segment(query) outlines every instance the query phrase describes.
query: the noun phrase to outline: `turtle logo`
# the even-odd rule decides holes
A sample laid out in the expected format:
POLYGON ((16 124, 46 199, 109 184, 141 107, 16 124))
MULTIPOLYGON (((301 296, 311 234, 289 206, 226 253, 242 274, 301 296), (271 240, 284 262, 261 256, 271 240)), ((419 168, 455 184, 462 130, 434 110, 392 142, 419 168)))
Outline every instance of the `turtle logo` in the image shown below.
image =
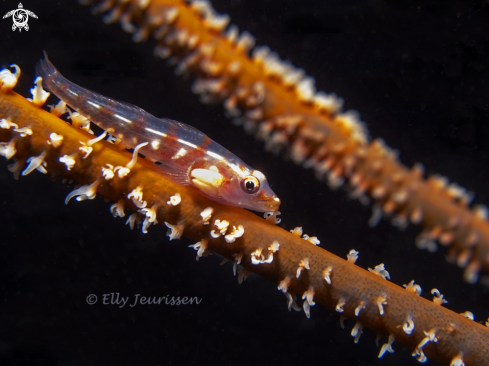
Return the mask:
POLYGON ((33 17, 37 19, 38 18, 36 14, 35 14, 31 11, 24 9, 22 3, 19 3, 18 8, 8 12, 8 13, 3 16, 3 19, 12 16, 14 25, 13 23, 12 30, 14 31, 18 28, 20 33, 23 27, 27 32, 29 30, 28 21, 29 16, 33 17))

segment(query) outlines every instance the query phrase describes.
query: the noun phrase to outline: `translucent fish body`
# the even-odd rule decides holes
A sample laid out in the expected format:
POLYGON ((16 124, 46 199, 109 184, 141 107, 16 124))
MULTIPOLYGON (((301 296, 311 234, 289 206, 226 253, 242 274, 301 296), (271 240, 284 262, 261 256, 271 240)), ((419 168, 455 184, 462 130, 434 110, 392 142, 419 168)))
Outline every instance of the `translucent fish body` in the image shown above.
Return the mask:
POLYGON ((46 56, 37 64, 36 73, 43 78, 43 86, 79 113, 120 140, 123 145, 132 148, 144 142, 150 143, 141 149, 140 153, 160 164, 155 166, 176 183, 183 185, 192 185, 198 188, 202 194, 217 202, 261 212, 276 211, 281 203, 269 186, 266 177, 246 164, 242 160, 195 128, 186 124, 166 118, 157 118, 139 107, 112 99, 83 88, 69 81, 60 74, 46 56))

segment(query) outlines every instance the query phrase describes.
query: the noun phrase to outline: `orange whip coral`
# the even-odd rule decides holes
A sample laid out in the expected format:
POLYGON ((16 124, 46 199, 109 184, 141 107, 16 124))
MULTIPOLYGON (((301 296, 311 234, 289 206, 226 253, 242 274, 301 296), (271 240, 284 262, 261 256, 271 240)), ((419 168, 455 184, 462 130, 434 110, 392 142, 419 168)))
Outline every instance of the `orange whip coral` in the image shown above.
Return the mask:
MULTIPOLYGON (((314 231, 314 225, 310 224, 310 229, 305 228, 307 232, 314 231)), ((346 254, 346 252, 351 248, 347 247, 349 248, 345 248, 342 254, 342 255, 346 254)), ((372 267, 379 263, 370 263, 370 261, 368 265, 369 265, 372 267)), ((321 238, 323 242, 327 242, 328 241, 324 238, 320 236, 320 240, 321 238)), ((386 263, 386 266, 389 271, 389 265, 390 264, 386 263)), ((362 258, 362 255, 365 253, 363 252, 360 254, 360 258, 362 258)), ((127 98, 125 99, 132 102, 134 101, 127 98)), ((411 279, 406 279, 405 281, 406 283, 411 279)), ((317 309, 314 309, 313 312, 313 320, 314 318, 314 311, 317 309)), ((307 221, 303 221, 304 223, 304 225, 306 225, 305 222, 307 221)), ((416 280, 416 276, 414 275, 413 276, 416 280)), ((448 291, 443 291, 443 288, 442 291, 446 293, 448 291)), ((341 252, 341 251, 337 253, 340 254, 341 252)), ((312 184, 316 184, 314 183, 309 183, 312 184)), ((346 245, 349 245, 350 247, 349 243, 346 245)), ((299 220, 301 220, 300 217, 299 220)), ((316 233, 315 233, 313 234, 318 234, 316 233)), ((359 342, 362 343, 362 342, 363 341, 359 342)), ((425 291, 426 293, 426 288, 425 291)), ((361 315, 361 310, 360 313, 361 315)), ((306 174, 305 172, 304 174, 306 174)), ((290 228, 292 228, 291 226, 290 228)), ((353 247, 355 247, 354 245, 353 247)), ((365 254, 367 254, 366 252, 365 254)), ((417 282, 419 282, 418 280, 417 282)), ((26 66, 27 68, 27 65, 26 66)), ((25 71, 25 68, 24 69, 25 71)), ((29 178, 30 180, 30 177, 29 178)), ((293 224, 293 221, 292 222, 293 224)))
MULTIPOLYGON (((170 240, 179 239, 182 235, 198 243, 193 245, 199 259, 214 251, 234 263, 234 272, 240 264, 239 279, 241 283, 251 271, 274 281, 287 298, 289 308, 298 308, 295 299, 297 294, 302 295, 304 312, 310 318, 310 307, 320 303, 355 321, 352 335, 357 343, 365 326, 390 339, 382 347, 379 356, 393 351, 392 346, 395 340, 414 350, 412 354, 422 361, 428 356, 442 363, 463 361, 468 365, 488 362, 489 329, 440 306, 445 302, 438 290, 432 290, 433 302, 419 297, 421 288, 412 281, 405 290, 385 280, 390 278, 382 263, 369 273, 354 265, 358 253, 352 250, 346 262, 318 247, 306 237, 302 238, 302 229, 290 233, 274 226, 274 220, 263 220, 244 210, 222 205, 204 198, 196 189, 177 186, 163 176, 147 161, 135 162, 129 153, 124 154, 107 142, 95 138, 64 122, 48 112, 39 110, 35 104, 42 104, 35 90, 31 104, 4 86, 1 97, 0 109, 6 118, 2 119, 2 154, 9 159, 15 157, 15 163, 8 167, 17 176, 26 176, 37 170, 52 177, 74 180, 82 184, 68 195, 65 201, 94 199, 97 192, 117 203, 110 207, 114 217, 123 217, 125 208, 138 212, 144 219, 142 231, 146 234, 148 228, 157 222, 167 226, 170 240), (120 167, 128 167, 127 175, 118 174, 120 167), (469 334, 473 342, 465 342, 469 334)), ((136 212, 127 220, 136 219, 136 212)))

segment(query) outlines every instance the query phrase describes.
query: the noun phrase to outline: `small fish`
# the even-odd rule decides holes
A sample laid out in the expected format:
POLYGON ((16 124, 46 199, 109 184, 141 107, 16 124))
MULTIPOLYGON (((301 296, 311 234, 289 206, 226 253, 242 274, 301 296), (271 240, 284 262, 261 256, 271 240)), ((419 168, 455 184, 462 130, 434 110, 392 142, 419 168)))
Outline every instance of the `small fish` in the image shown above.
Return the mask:
POLYGON ((42 85, 83 116, 121 140, 122 145, 132 148, 143 142, 150 142, 139 152, 160 164, 155 166, 177 184, 195 186, 202 194, 215 201, 227 205, 240 207, 260 212, 278 211, 280 200, 271 189, 264 174, 250 167, 235 155, 192 126, 166 118, 157 118, 137 106, 111 99, 83 88, 69 81, 61 75, 46 56, 37 64, 36 73, 43 78, 42 85))

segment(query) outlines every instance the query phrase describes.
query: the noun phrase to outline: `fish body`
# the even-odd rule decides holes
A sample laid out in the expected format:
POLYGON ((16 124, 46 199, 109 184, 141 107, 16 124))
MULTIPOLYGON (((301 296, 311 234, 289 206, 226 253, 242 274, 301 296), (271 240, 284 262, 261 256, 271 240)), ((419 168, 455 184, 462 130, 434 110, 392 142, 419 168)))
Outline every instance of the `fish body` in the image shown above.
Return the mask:
POLYGON ((43 86, 79 113, 120 140, 123 145, 132 148, 144 142, 150 143, 140 149, 140 153, 159 163, 156 167, 177 184, 195 186, 204 195, 219 203, 245 208, 260 212, 277 211, 281 202, 271 189, 264 175, 246 164, 235 155, 192 126, 166 118, 157 118, 139 107, 112 99, 83 88, 63 77, 46 56, 37 64, 36 71, 42 79, 43 86))

